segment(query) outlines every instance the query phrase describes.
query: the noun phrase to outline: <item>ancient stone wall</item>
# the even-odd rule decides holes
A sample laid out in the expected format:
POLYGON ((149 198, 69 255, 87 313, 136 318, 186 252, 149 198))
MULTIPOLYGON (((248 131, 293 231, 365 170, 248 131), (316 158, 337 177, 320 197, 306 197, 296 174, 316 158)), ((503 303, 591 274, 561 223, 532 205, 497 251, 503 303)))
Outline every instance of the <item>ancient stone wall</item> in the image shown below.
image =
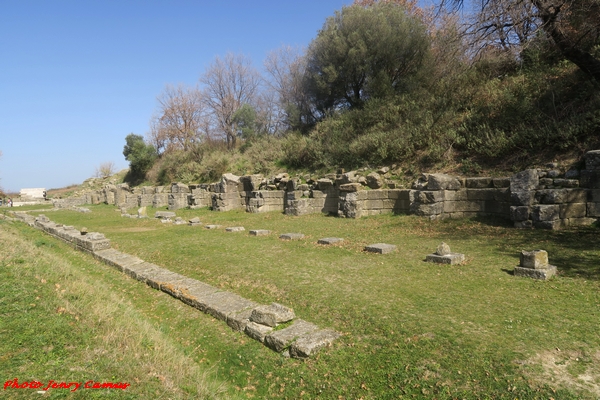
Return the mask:
POLYGON ((382 177, 375 172, 363 177, 355 171, 339 174, 330 174, 323 178, 302 183, 298 178, 290 178, 288 174, 280 174, 268 180, 258 174, 239 177, 232 174, 225 174, 219 182, 211 184, 193 185, 174 183, 166 191, 164 187, 145 187, 132 189, 126 184, 108 185, 101 191, 86 194, 83 198, 64 203, 63 207, 100 202, 127 208, 150 206, 157 208, 168 206, 168 209, 210 207, 216 211, 242 209, 252 213, 277 211, 290 215, 323 213, 351 218, 387 213, 414 214, 432 219, 496 216, 513 221, 516 228, 534 228, 557 229, 570 226, 588 225, 600 218, 600 149, 585 154, 585 169, 580 171, 572 170, 563 175, 553 163, 544 169, 533 169, 520 172, 510 177, 493 178, 489 177, 462 178, 443 174, 423 174, 413 184, 411 189, 395 189, 393 182, 384 183, 390 188, 384 189, 382 177))

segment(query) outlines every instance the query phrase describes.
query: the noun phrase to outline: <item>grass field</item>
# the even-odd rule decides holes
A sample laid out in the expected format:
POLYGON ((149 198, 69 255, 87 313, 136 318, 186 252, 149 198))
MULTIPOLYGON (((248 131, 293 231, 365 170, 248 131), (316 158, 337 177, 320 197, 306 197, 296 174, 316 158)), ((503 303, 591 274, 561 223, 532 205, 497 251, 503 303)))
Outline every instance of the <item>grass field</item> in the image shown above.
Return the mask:
POLYGON ((307 361, 287 359, 249 338, 161 293, 146 287, 23 224, 0 222, 1 239, 17 237, 21 247, 31 250, 32 262, 12 245, 2 247, 3 300, 0 313, 13 324, 0 330, 2 354, 19 354, 0 359, 0 370, 9 372, 6 378, 39 379, 116 379, 133 383, 131 388, 120 392, 110 391, 110 395, 139 397, 138 393, 161 394, 162 398, 201 397, 216 393, 216 397, 268 398, 379 399, 405 398, 440 399, 594 399, 600 397, 600 230, 592 227, 566 231, 516 230, 497 220, 432 221, 412 216, 380 216, 351 220, 315 215, 292 217, 275 213, 213 212, 206 210, 177 210, 177 215, 187 219, 198 215, 203 223, 246 227, 246 232, 231 233, 194 227, 162 224, 155 219, 123 219, 113 206, 98 205, 88 215, 70 211, 45 212, 52 221, 103 232, 117 249, 261 303, 278 302, 294 308, 298 317, 344 334, 332 346, 307 361), (512 276, 512 270, 518 263, 520 250, 547 249, 551 264, 559 266, 559 276, 546 283, 512 276), (61 343, 61 328, 76 325, 76 341, 68 351, 57 345, 67 361, 48 370, 49 358, 32 330, 45 332, 44 325, 56 326, 56 333, 47 332, 49 339, 61 343), (468 257, 464 264, 456 266, 428 264, 422 260, 442 241, 468 257), (72 287, 83 303, 75 312, 56 312, 68 297, 59 291, 70 281, 83 283, 72 287), (133 331, 116 356, 110 353, 105 337, 121 328, 133 331), (396 254, 378 255, 362 252, 363 246, 380 242, 398 245, 396 254), (320 237, 344 237, 341 245, 323 246, 315 243, 320 237), (278 234, 301 231, 307 238, 297 241, 281 241, 278 234), (126 307, 136 318, 116 318, 127 312, 92 310, 99 307, 126 307), (249 229, 268 229, 274 232, 265 238, 248 236, 249 229), (94 315, 111 315, 101 324, 108 333, 98 333, 94 315), (17 305, 33 316, 19 324, 17 305), (194 385, 193 373, 203 377, 203 384, 194 385), (64 261, 69 265, 68 272, 54 266, 64 261), (18 353, 23 344, 37 351, 18 353), (88 355, 95 352, 100 354, 97 362, 88 355), (80 363, 76 374, 68 367, 80 363), (144 327, 128 326, 130 320, 144 327), (44 359, 31 359, 34 352, 44 359), (11 338, 18 337, 22 344, 16 344, 11 338), (34 314, 47 302, 40 315, 34 314))

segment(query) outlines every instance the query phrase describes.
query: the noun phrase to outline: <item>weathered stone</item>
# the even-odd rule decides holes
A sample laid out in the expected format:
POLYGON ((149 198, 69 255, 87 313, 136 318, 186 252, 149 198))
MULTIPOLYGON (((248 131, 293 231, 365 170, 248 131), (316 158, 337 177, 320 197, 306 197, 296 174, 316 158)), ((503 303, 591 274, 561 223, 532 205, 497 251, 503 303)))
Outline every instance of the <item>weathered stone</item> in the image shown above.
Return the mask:
POLYGON ((367 186, 371 188, 372 189, 378 189, 382 188, 384 183, 383 180, 379 174, 375 172, 372 172, 366 176, 366 180, 367 186))
POLYGON ((270 234, 272 232, 269 230, 250 230, 249 233, 250 235, 255 236, 265 236, 270 234))
POLYGON ((511 206, 510 209, 511 220, 514 221, 525 221, 529 219, 529 207, 525 206, 511 206))
POLYGON ((555 179, 553 178, 558 178, 560 175, 561 174, 559 170, 554 170, 556 169, 547 171, 547 177, 550 178, 555 179))
POLYGON ((83 235, 87 235, 88 231, 87 227, 82 227, 80 230, 80 234, 83 235))
POLYGON ((267 326, 253 322, 249 321, 245 328, 245 333, 250 337, 262 343, 264 343, 266 335, 267 336, 273 331, 273 327, 267 326))
POLYGON ((502 177, 500 178, 493 178, 492 181, 492 186, 495 188, 509 188, 510 186, 510 178, 508 177, 502 177))
POLYGON ((456 177, 444 174, 429 174, 428 177, 427 189, 432 191, 441 190, 459 190, 461 187, 461 183, 456 177))
POLYGON ((600 202, 588 202, 587 205, 587 217, 600 217, 600 202))
POLYGON ((341 191, 348 192, 356 192, 360 190, 362 186, 360 183, 347 183, 339 186, 339 190, 341 191))
POLYGON ((580 174, 580 180, 579 182, 581 187, 584 187, 592 189, 600 189, 600 169, 593 170, 582 170, 580 174))
POLYGON ((444 242, 442 242, 439 246, 438 244, 435 254, 436 254, 441 256, 446 255, 451 253, 450 246, 444 242))
POLYGON ((279 236, 280 239, 289 240, 298 240, 304 238, 305 235, 300 233, 286 233, 288 234, 283 234, 279 236))
POLYGON ((580 174, 579 170, 574 168, 572 169, 568 169, 570 170, 566 171, 565 176, 564 174, 565 179, 569 179, 570 180, 579 178, 580 174))
POLYGON ((377 243, 364 247, 364 251, 376 253, 381 254, 386 254, 394 252, 397 250, 397 246, 389 244, 381 243, 377 243))
POLYGON ((529 229, 533 227, 533 224, 531 220, 523 220, 525 221, 520 221, 514 222, 514 227, 518 229, 529 229))
POLYGON ((548 264, 548 253, 543 250, 536 250, 532 251, 522 251, 520 255, 520 267, 525 268, 532 268, 537 269, 542 268, 546 268, 548 264))
POLYGON ((562 187, 567 188, 575 188, 579 186, 579 180, 575 179, 554 179, 553 182, 554 186, 562 187))
POLYGON ((245 231, 245 228, 240 226, 236 226, 238 227, 227 227, 225 230, 228 232, 236 232, 245 231))
POLYGON ((292 344, 290 348, 290 355, 294 358, 305 358, 309 357, 324 347, 330 346, 332 342, 341 336, 340 334, 332 330, 327 329, 325 330, 320 330, 301 336, 294 342, 292 344))
POLYGON ((294 310, 277 303, 273 303, 270 305, 262 305, 255 308, 253 310, 250 317, 250 321, 269 326, 274 327, 282 323, 288 322, 295 318, 294 310))
POLYGON ((147 210, 146 206, 145 206, 138 208, 137 214, 139 218, 146 217, 147 217, 147 210))
POLYGON ((518 191, 516 192, 511 190, 511 205, 516 206, 528 206, 532 205, 534 201, 534 197, 535 193, 532 191, 518 191))
POLYGON ((566 203, 560 205, 560 218, 563 219, 578 218, 582 218, 586 217, 586 213, 587 209, 586 203, 566 203))
POLYGON ((557 272, 557 266, 548 265, 546 269, 535 269, 519 267, 514 268, 514 276, 526 277, 541 280, 547 280, 554 276, 557 272))
POLYGON ((465 258, 464 254, 458 253, 447 253, 449 254, 442 255, 434 254, 430 254, 426 256, 426 261, 435 263, 444 264, 448 264, 452 265, 457 264, 464 262, 465 258))
POLYGON ((176 225, 181 225, 186 224, 186 221, 181 217, 176 217, 174 223, 176 225))
POLYGON ((591 150, 593 151, 589 151, 584 155, 585 165, 587 170, 589 170, 600 169, 600 150, 591 150))
POLYGON ((532 206, 532 210, 531 215, 533 221, 551 221, 556 220, 560 218, 560 206, 555 204, 551 205, 536 205, 532 206))
POLYGON ((244 332, 246 327, 249 322, 250 315, 252 314, 253 309, 247 309, 240 312, 234 312, 227 316, 227 324, 233 329, 240 332, 244 332))
POLYGON ((329 237, 330 238, 325 238, 319 239, 317 243, 320 244, 325 245, 329 245, 342 242, 345 239, 341 238, 329 237))
POLYGON ((465 186, 468 188, 487 188, 491 187, 492 183, 492 178, 490 177, 474 177, 470 178, 466 178, 465 181, 465 186))
POLYGON ((200 218, 199 217, 195 217, 189 220, 189 225, 192 226, 200 226, 201 224, 200 218))
POLYGON ((165 211, 157 211, 154 216, 156 218, 162 219, 169 218, 174 218, 176 217, 176 213, 175 212, 165 211))
POLYGON ((281 330, 275 331, 265 337, 264 342, 267 346, 278 352, 282 351, 286 348, 296 339, 307 334, 318 330, 318 326, 298 318, 292 325, 281 330))
POLYGON ((205 228, 210 230, 215 229, 221 229, 222 227, 222 225, 210 224, 206 225, 205 224, 205 228))
MULTIPOLYGON (((539 183, 539 178, 537 170, 531 169, 522 171, 510 177, 510 186, 511 192, 519 192, 530 191, 536 189, 539 183)), ((514 205, 520 205, 519 203, 514 205)))

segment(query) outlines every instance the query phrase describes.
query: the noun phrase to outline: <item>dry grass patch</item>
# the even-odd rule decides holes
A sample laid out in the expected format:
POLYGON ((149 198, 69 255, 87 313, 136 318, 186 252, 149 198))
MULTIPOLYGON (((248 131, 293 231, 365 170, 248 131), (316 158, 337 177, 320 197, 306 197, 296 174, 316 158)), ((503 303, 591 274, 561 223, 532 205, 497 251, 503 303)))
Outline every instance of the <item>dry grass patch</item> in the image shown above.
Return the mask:
POLYGON ((600 399, 600 350, 594 353, 584 352, 580 350, 563 350, 556 348, 555 349, 541 352, 526 361, 524 364, 534 368, 529 368, 528 373, 535 381, 552 386, 558 386, 588 393, 600 399))

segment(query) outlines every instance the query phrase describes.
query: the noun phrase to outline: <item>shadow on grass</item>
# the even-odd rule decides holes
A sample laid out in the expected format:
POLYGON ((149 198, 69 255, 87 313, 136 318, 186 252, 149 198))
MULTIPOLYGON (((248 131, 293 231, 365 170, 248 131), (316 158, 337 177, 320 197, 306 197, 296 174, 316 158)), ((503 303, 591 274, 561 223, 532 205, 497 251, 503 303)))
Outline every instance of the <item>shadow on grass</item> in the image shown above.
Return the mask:
POLYGON ((542 249, 548 251, 550 263, 557 266, 561 276, 591 280, 600 280, 600 227, 597 223, 591 226, 577 227, 557 231, 538 229, 530 229, 524 230, 512 228, 512 222, 499 218, 476 217, 476 218, 440 223, 437 227, 440 234, 446 236, 450 235, 456 239, 469 240, 478 237, 486 236, 498 245, 496 251, 505 256, 511 256, 517 259, 516 266, 518 262, 518 255, 521 250, 531 250, 542 249))

